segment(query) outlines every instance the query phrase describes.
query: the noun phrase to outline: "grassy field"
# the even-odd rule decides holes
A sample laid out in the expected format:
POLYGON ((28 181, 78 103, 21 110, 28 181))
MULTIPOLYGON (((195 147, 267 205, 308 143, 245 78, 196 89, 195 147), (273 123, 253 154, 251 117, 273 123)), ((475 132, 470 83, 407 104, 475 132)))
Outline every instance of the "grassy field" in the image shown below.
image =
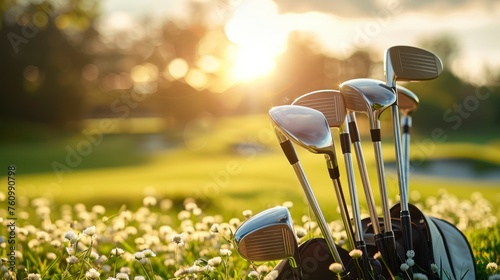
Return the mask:
MULTIPOLYGON (((184 130, 169 134, 155 135, 136 134, 132 135, 101 134, 92 128, 87 128, 87 132, 54 140, 3 144, 0 148, 2 164, 5 168, 0 183, 7 187, 7 165, 16 165, 16 193, 19 208, 27 209, 34 207, 32 201, 42 197, 48 199, 52 209, 83 203, 89 208, 95 205, 103 205, 110 214, 119 213, 124 206, 130 209, 136 209, 143 205, 143 198, 152 196, 158 199, 170 199, 173 203, 172 214, 185 209, 185 198, 195 198, 198 206, 208 215, 220 215, 226 220, 236 217, 243 219, 242 212, 248 209, 255 213, 287 201, 293 202, 292 216, 299 221, 303 214, 312 216, 302 191, 292 169, 283 155, 266 116, 259 115, 208 121, 189 124, 184 130)), ((411 202, 431 211, 433 205, 429 198, 447 205, 449 201, 487 201, 491 208, 487 212, 495 217, 500 217, 500 202, 499 181, 456 178, 451 177, 443 178, 411 174, 411 202)), ((411 147, 417 160, 424 162, 433 158, 454 157, 469 158, 500 167, 500 148, 496 139, 480 143, 449 141, 445 143, 430 143, 415 137, 418 141, 411 147)), ((323 157, 297 148, 301 162, 327 219, 334 220, 339 218, 333 187, 325 169, 323 157)), ((364 149, 376 201, 380 205, 376 180, 375 163, 370 143, 366 142, 364 149)), ((479 247, 494 250, 500 246, 497 236, 483 242, 483 231, 471 232, 468 236, 478 235, 471 243, 479 247)), ((395 172, 388 168, 387 175, 391 204, 396 204, 398 190, 395 172)), ((483 270, 488 262, 498 262, 499 254, 492 252, 476 252, 483 254, 479 262, 483 270)), ((383 148, 387 160, 394 160, 393 149, 389 137, 383 148)), ((361 182, 358 181, 362 211, 366 214, 367 210, 361 190, 361 182)), ((339 160, 343 185, 347 186, 341 154, 339 160)), ((55 210, 50 214, 56 217, 63 215, 61 211, 55 210)), ((0 212, 4 218, 7 214, 3 207, 0 212)), ((167 219, 174 224, 175 219, 167 219)))
MULTIPOLYGON (((59 203, 102 203, 119 205, 140 203, 140 197, 152 191, 159 197, 181 198, 191 196, 206 201, 208 209, 233 215, 247 208, 258 210, 289 200, 307 208, 302 191, 292 170, 281 151, 266 116, 248 116, 221 120, 190 131, 184 131, 175 135, 103 135, 99 144, 97 134, 82 134, 67 138, 33 144, 27 143, 4 145, 0 148, 3 165, 12 164, 17 165, 18 179, 18 194, 30 197, 47 196, 59 203)), ((438 189, 444 189, 460 198, 469 198, 473 192, 480 192, 496 206, 500 204, 499 182, 416 176, 411 176, 411 191, 420 193, 422 198, 438 194, 438 189)), ((481 160, 500 164, 500 148, 496 145, 457 143, 433 143, 432 149, 425 145, 427 153, 423 153, 424 141, 419 141, 412 149, 422 162, 422 154, 430 158, 466 156, 481 160)), ((303 166, 321 204, 331 209, 336 205, 331 181, 327 175, 322 156, 311 154, 300 148, 297 149, 303 166)), ((375 165, 371 146, 368 141, 364 146, 365 155, 373 186, 376 187, 375 165)), ((394 171, 388 169, 389 196, 396 201, 397 187, 394 171)), ((383 148, 387 160, 393 159, 393 147, 388 142, 383 148)), ((342 159, 339 153, 339 162, 343 171, 342 159)), ((345 173, 342 177, 346 186, 345 173)), ((328 210, 326 216, 332 215, 328 210)), ((6 182, 3 176, 2 183, 6 182)))

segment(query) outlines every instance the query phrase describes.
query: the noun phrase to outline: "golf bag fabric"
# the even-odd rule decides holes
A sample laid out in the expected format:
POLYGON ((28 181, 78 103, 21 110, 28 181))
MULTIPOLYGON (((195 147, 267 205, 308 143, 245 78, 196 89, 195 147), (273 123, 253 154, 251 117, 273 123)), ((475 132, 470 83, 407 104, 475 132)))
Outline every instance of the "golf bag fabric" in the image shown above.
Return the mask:
MULTIPOLYGON (((415 237, 413 234, 414 250, 417 257, 420 254, 424 255, 428 254, 428 261, 437 265, 438 271, 433 275, 437 275, 444 279, 457 279, 470 280, 476 279, 476 271, 475 260, 469 243, 463 233, 450 223, 441 219, 430 217, 422 213, 416 206, 409 204, 409 208, 412 221, 412 227, 417 227, 426 237, 427 248, 420 247, 422 244, 415 243, 415 237)), ((399 203, 391 209, 391 216, 399 216, 400 207, 399 203)))

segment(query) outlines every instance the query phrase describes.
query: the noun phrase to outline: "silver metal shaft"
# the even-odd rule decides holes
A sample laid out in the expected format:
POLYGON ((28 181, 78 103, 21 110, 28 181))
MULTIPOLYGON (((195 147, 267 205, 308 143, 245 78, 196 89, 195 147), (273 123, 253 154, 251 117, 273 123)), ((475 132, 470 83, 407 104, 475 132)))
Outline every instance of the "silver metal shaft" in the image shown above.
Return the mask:
MULTIPOLYGON (((402 151, 404 167, 405 188, 404 193, 400 193, 401 199, 401 203, 407 207, 409 202, 409 185, 410 163, 410 133, 408 132, 402 134, 402 144, 403 142, 402 151)), ((412 124, 412 119, 410 115, 405 115, 402 119, 402 125, 410 128, 412 124)))
MULTIPOLYGON (((353 142, 355 150, 357 162, 360 174, 367 203, 369 209, 370 219, 372 223, 374 230, 374 234, 380 234, 381 230, 380 229, 377 212, 376 206, 371 187, 365 160, 360 140, 355 142, 353 142)), ((356 118, 354 112, 349 112, 348 117, 347 115, 348 122, 356 124, 356 118)), ((350 132, 359 135, 359 131, 350 132)))
POLYGON ((335 261, 343 266, 345 271, 345 267, 340 256, 337 249, 328 225, 322 213, 315 197, 310 186, 301 166, 299 161, 291 165, 292 166, 301 185, 311 208, 318 221, 318 225, 323 235, 335 261))

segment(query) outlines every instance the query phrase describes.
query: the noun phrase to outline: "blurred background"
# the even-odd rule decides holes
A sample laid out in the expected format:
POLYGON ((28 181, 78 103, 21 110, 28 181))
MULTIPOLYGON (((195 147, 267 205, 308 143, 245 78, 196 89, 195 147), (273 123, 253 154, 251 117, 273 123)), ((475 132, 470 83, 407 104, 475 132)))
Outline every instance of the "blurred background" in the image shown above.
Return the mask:
MULTIPOLYGON (((289 104, 300 95, 318 89, 335 89, 345 80, 368 77, 383 80, 383 57, 385 49, 394 45, 412 45, 433 51, 440 56, 445 66, 443 74, 436 80, 407 84, 420 98, 420 106, 413 116, 412 175, 420 192, 435 193, 437 185, 467 197, 475 191, 483 192, 496 205, 500 204, 500 54, 500 2, 491 0, 469 1, 328 1, 216 0, 164 1, 76 0, 30 1, 11 0, 0 3, 0 129, 1 166, 17 165, 18 194, 29 197, 47 196, 57 201, 75 202, 140 203, 143 195, 180 197, 194 196, 219 209, 244 210, 240 203, 256 198, 262 207, 289 200, 303 201, 300 190, 269 125, 267 112, 272 106, 289 104)), ((314 158, 304 160, 312 166, 310 172, 323 168, 323 162, 314 158)), ((392 158, 393 148, 389 145, 383 149, 392 158)), ((382 124, 391 132, 386 115, 382 124)), ((389 132, 386 143, 392 141, 389 132)))

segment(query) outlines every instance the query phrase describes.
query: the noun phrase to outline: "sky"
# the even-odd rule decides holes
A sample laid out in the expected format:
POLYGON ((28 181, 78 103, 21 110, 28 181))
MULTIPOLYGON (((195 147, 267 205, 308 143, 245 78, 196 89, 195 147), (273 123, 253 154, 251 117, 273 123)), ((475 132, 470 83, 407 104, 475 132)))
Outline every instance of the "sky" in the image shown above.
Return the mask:
POLYGON ((179 21, 190 21, 190 5, 202 5, 211 13, 211 21, 215 24, 224 24, 226 33, 229 39, 243 48, 257 50, 264 58, 272 59, 284 51, 288 34, 296 29, 311 32, 320 43, 318 47, 325 53, 339 57, 347 57, 354 49, 367 47, 379 51, 382 59, 385 48, 397 45, 417 45, 423 40, 451 34, 458 42, 460 52, 454 64, 448 66, 461 77, 479 84, 483 82, 481 77, 485 66, 500 70, 500 0, 375 0, 371 1, 359 0, 348 1, 318 0, 301 1, 297 0, 173 0, 104 0, 102 3, 105 16, 119 12, 137 20, 144 17, 162 19, 173 19, 179 21))

